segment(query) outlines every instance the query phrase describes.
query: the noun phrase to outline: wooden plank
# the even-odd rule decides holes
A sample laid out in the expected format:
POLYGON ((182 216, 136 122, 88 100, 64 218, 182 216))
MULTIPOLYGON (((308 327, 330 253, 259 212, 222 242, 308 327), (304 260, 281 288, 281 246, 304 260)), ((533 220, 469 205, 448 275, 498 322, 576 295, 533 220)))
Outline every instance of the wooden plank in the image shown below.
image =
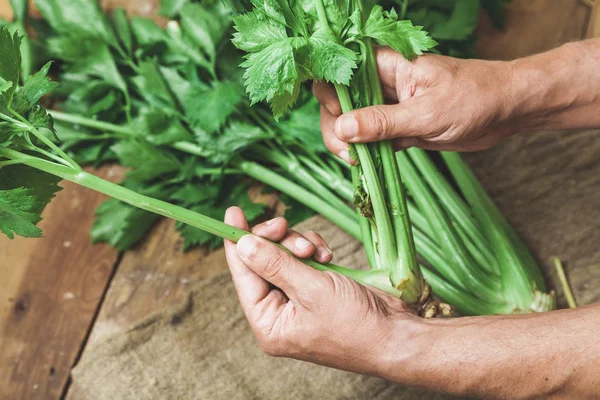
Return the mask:
MULTIPOLYGON (((46 210, 41 226, 46 236, 41 239, 16 239, 12 241, 4 237, 0 238, 0 399, 57 399, 63 391, 73 364, 80 351, 114 268, 118 255, 116 251, 105 245, 92 245, 88 233, 93 221, 93 212, 104 196, 69 183, 63 183, 64 188, 46 210)), ((104 176, 110 176, 114 169, 104 168, 99 173, 104 176)))
MULTIPOLYGON (((170 305, 180 303, 187 295, 187 288, 226 269, 227 265, 223 248, 211 252, 204 248, 198 248, 186 253, 182 252, 183 241, 174 229, 175 221, 162 219, 152 230, 148 237, 136 248, 125 253, 113 278, 86 346, 94 345, 108 335, 123 331, 134 323, 153 313, 170 305)), ((253 201, 264 203, 277 214, 283 214, 282 204, 278 202, 274 194, 260 194, 260 188, 254 188, 250 194, 253 201)), ((75 381, 68 391, 67 400, 86 399, 78 390, 75 381)))
POLYGON ((526 56, 548 50, 570 41, 580 40, 585 37, 587 24, 591 11, 590 7, 580 0, 514 0, 507 5, 506 26, 502 31, 493 27, 487 17, 482 18, 478 32, 481 37, 476 47, 477 53, 484 58, 506 60, 526 56))

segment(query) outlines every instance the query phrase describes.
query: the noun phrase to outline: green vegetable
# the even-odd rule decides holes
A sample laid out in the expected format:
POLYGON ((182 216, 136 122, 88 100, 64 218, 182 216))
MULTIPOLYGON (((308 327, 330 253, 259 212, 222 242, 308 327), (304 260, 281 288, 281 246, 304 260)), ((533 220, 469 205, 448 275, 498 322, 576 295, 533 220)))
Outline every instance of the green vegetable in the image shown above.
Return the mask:
MULTIPOLYGON (((373 41, 390 46, 401 53, 409 60, 437 44, 422 29, 408 21, 399 21, 396 11, 384 12, 380 5, 365 9, 359 1, 326 2, 321 0, 303 3, 281 0, 263 2, 255 2, 253 11, 234 18, 236 31, 233 41, 238 48, 247 52, 246 61, 240 65, 245 69, 245 86, 252 102, 268 101, 276 119, 294 105, 298 97, 300 84, 306 80, 324 80, 335 85, 343 111, 347 112, 356 107, 383 104, 384 100, 374 59, 373 41)), ((373 269, 389 269, 392 285, 403 291, 402 299, 409 304, 421 304, 427 301, 429 290, 424 281, 418 264, 407 204, 398 166, 390 142, 353 145, 350 150, 358 162, 352 171, 355 194, 355 204, 364 223, 360 224, 363 241, 373 269)))
MULTIPOLYGON (((15 234, 27 237, 39 237, 42 233, 36 225, 46 204, 51 200, 58 188, 57 183, 59 179, 65 179, 99 192, 143 210, 174 219, 180 222, 235 242, 248 233, 196 212, 142 194, 99 178, 86 172, 50 140, 41 130, 49 130, 54 138, 57 133, 51 123, 40 124, 31 118, 31 109, 44 111, 38 103, 17 104, 22 101, 23 89, 14 78, 19 76, 20 66, 20 37, 16 34, 12 35, 6 28, 0 28, 0 45, 8 62, 1 64, 0 77, 6 84, 0 93, 0 118, 3 122, 0 126, 0 166, 2 173, 0 183, 0 230, 12 239, 15 234), (20 111, 14 109, 19 104, 20 111)), ((372 285, 391 294, 399 296, 399 292, 388 284, 385 274, 374 271, 358 271, 332 265, 325 265, 309 260, 303 260, 308 265, 319 270, 341 273, 362 283, 372 285)), ((43 91, 43 82, 38 82, 34 88, 43 91)))
MULTIPOLYGON (((61 85, 51 97, 63 112, 52 111, 61 140, 60 148, 77 162, 97 165, 111 160, 133 167, 122 185, 138 193, 222 220, 225 206, 241 205, 251 219, 263 213, 264 206, 250 202, 247 193, 248 186, 254 179, 275 188, 289 206, 285 217, 298 222, 316 210, 354 236, 368 243, 373 241, 369 219, 360 217, 350 206, 355 195, 348 166, 325 151, 319 132, 318 105, 305 85, 299 85, 297 103, 276 124, 262 104, 250 105, 243 95, 243 71, 235 67, 242 62, 241 55, 229 43, 233 10, 244 10, 240 3, 226 7, 206 1, 193 4, 195 18, 184 21, 184 8, 195 2, 162 2, 175 7, 165 30, 148 20, 139 17, 128 21, 120 9, 101 19, 114 28, 116 41, 102 34, 104 24, 97 25, 99 31, 84 41, 76 26, 72 30, 34 25, 39 32, 32 45, 50 50, 61 85), (205 18, 216 23, 197 24, 205 18)), ((536 290, 513 300, 511 290, 504 290, 498 247, 490 243, 472 208, 437 169, 427 153, 412 149, 407 153, 412 170, 402 171, 409 194, 407 205, 422 273, 438 295, 455 306, 463 314, 507 313, 528 311, 538 306, 521 309, 522 299, 535 293, 534 299, 549 299, 536 290)), ((116 200, 111 200, 100 208, 92 233, 94 241, 107 241, 119 249, 127 249, 141 239, 158 218, 155 214, 116 200)), ((420 1, 400 2, 398 19, 416 13, 439 16, 419 23, 434 31, 444 24, 449 39, 436 38, 443 52, 469 54, 473 41, 464 28, 446 21, 457 14, 460 2, 420 1)), ((220 238, 180 222, 177 227, 182 235, 186 249, 199 245, 218 246, 220 238)), ((393 37, 394 19, 375 12, 368 33, 385 38, 393 37)), ((61 14, 68 13, 70 1, 52 3, 58 9, 43 15, 54 26, 61 23, 61 14)), ((77 13, 103 14, 94 0, 78 0, 88 4, 79 4, 77 13)), ((317 34, 311 47, 317 53, 331 44, 317 34)), ((338 72, 322 62, 315 66, 317 74, 334 75, 338 72)), ((377 265, 375 246, 365 246, 371 265, 377 265)), ((368 90, 372 85, 360 83, 362 73, 360 66, 351 78, 368 90)), ((257 50, 264 44, 258 35, 248 46, 257 50)), ((360 105, 362 89, 350 94, 360 105)), ((368 205, 370 198, 359 191, 358 196, 368 205)), ((379 169, 381 158, 373 157, 374 166, 379 169)), ((351 44, 351 49, 356 55, 361 49, 351 44)), ((307 71, 301 70, 298 75, 305 80, 307 71)))

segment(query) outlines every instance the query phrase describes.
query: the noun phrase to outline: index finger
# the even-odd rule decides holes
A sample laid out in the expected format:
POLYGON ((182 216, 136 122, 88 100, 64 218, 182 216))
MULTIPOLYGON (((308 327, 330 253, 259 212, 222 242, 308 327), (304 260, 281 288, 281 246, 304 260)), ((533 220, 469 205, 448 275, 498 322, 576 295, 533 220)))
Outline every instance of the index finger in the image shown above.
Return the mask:
MULTIPOLYGON (((226 240, 224 242, 227 260, 234 284, 241 304, 243 309, 247 310, 255 306, 269 294, 270 290, 269 283, 253 271, 247 267, 245 263, 239 258, 236 247, 236 243, 226 240)), ((243 211, 237 207, 230 207, 226 212, 225 219, 225 223, 237 228, 247 230, 249 228, 243 211)))
POLYGON ((321 81, 314 81, 313 86, 313 93, 317 99, 326 110, 331 114, 336 117, 341 115, 342 111, 340 103, 336 92, 334 86, 328 83, 321 81))

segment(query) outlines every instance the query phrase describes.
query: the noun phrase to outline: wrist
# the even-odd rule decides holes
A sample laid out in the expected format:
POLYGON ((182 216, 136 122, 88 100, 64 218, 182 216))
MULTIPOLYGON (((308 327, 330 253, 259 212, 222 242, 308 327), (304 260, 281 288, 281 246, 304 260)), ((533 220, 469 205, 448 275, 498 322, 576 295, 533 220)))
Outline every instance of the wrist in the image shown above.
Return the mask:
POLYGON ((507 101, 507 118, 514 123, 516 132, 540 130, 559 130, 576 129, 597 126, 598 122, 591 118, 596 112, 589 109, 595 107, 596 95, 600 89, 599 79, 593 77, 595 67, 587 54, 591 50, 588 42, 575 42, 566 44, 554 50, 509 62, 510 77, 509 84, 509 95, 507 101))
POLYGON ((386 329, 386 337, 377 358, 377 376, 400 384, 413 386, 428 387, 428 368, 429 362, 433 362, 431 355, 432 349, 435 345, 438 336, 436 327, 428 321, 418 318, 402 316, 391 319, 386 329))
POLYGON ((486 341, 484 330, 486 323, 485 318, 475 318, 464 317, 453 319, 442 319, 424 320, 408 323, 404 320, 396 321, 386 348, 381 358, 378 376, 405 385, 443 392, 459 396, 463 395, 470 396, 478 394, 482 381, 489 378, 488 369, 483 365, 477 365, 479 360, 485 358, 478 351, 486 341))

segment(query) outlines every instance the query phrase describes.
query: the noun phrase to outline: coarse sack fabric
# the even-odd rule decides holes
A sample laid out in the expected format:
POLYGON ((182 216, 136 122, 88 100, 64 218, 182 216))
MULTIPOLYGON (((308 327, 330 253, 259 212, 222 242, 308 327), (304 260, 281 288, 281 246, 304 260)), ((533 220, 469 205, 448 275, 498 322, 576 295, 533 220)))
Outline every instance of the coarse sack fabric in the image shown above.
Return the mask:
MULTIPOLYGON (((154 314, 124 332, 107 338, 86 351, 72 374, 78 392, 93 400, 140 399, 209 399, 214 400, 283 399, 290 400, 313 399, 445 399, 450 397, 402 387, 379 379, 335 370, 290 359, 268 357, 262 353, 243 314, 229 272, 224 272, 199 283, 191 290, 186 302, 154 314)), ((304 222, 296 228, 302 231, 314 230, 322 233, 327 239, 341 265, 367 265, 360 243, 319 215, 304 222)))

